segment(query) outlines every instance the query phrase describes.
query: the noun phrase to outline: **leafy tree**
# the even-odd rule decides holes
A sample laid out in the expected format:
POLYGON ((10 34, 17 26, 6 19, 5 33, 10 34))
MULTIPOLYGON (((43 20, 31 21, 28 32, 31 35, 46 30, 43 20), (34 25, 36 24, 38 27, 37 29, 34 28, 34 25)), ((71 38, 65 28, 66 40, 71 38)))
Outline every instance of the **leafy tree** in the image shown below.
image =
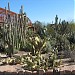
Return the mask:
POLYGON ((33 24, 35 29, 35 30, 37 34, 40 34, 38 35, 42 38, 44 38, 45 33, 44 32, 44 28, 43 24, 39 21, 37 21, 33 24))

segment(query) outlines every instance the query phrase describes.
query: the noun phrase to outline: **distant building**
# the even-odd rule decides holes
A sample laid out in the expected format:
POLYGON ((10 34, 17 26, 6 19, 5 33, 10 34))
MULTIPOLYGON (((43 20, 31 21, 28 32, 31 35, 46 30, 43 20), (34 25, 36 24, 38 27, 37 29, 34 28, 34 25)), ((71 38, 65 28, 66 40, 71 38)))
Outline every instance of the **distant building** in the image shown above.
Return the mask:
MULTIPOLYGON (((8 21, 8 22, 15 22, 16 20, 19 21, 20 19, 20 14, 18 14, 12 11, 10 11, 10 7, 8 2, 8 8, 7 10, 5 6, 5 9, 0 7, 0 25, 2 25, 4 23, 8 21), (15 17, 16 17, 16 18, 15 19, 15 17), (6 21, 6 20, 7 20, 7 21, 6 21)), ((33 26, 31 21, 27 16, 23 16, 27 18, 27 23, 29 30, 31 28, 32 30, 33 26)))
POLYGON ((4 23, 6 18, 10 18, 10 16, 13 21, 14 19, 14 15, 15 17, 16 13, 9 10, 3 9, 5 8, 0 8, 0 23, 4 23))

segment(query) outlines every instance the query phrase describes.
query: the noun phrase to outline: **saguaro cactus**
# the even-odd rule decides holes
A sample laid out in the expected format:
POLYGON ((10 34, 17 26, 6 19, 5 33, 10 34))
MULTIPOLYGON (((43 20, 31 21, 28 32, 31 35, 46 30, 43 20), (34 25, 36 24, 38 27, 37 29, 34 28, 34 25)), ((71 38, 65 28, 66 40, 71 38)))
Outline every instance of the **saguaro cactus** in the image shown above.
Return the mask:
POLYGON ((58 16, 56 14, 55 21, 56 26, 58 23, 58 16))

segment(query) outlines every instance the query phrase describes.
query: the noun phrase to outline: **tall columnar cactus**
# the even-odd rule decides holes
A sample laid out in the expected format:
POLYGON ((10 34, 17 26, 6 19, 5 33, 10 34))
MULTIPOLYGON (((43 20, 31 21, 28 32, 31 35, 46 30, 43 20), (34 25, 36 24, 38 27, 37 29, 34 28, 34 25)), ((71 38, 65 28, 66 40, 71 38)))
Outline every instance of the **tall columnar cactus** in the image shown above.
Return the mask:
POLYGON ((27 21, 28 18, 27 18, 25 13, 23 11, 23 6, 21 6, 21 13, 19 15, 17 14, 14 15, 12 20, 11 16, 12 17, 10 14, 11 13, 9 9, 9 13, 8 13, 5 7, 6 12, 5 10, 6 14, 4 20, 5 21, 2 26, 3 28, 3 33, 2 31, 3 35, 3 39, 2 37, 4 44, 4 48, 7 42, 9 45, 11 44, 13 48, 20 49, 21 45, 23 47, 25 44, 26 37, 27 27, 28 26, 27 21), (14 20, 13 21, 13 19, 14 19, 14 20))
POLYGON ((56 26, 58 23, 58 16, 56 14, 55 21, 56 26))

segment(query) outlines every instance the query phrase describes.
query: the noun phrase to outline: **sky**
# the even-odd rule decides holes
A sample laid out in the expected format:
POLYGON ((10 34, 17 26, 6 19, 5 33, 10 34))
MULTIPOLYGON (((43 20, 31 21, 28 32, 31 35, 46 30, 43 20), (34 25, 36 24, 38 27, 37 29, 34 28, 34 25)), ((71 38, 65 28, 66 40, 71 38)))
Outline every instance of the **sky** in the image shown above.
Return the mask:
POLYGON ((18 13, 19 13, 21 6, 22 4, 24 7, 24 12, 26 12, 27 16, 32 20, 30 21, 34 22, 38 20, 39 21, 47 23, 51 23, 53 21, 54 23, 55 19, 55 17, 57 13, 59 20, 61 17, 61 20, 67 20, 65 21, 75 20, 75 7, 74 9, 75 5, 75 0, 0 0, 0 7, 4 8, 8 6, 8 1, 10 4, 10 10, 15 12, 18 13))

